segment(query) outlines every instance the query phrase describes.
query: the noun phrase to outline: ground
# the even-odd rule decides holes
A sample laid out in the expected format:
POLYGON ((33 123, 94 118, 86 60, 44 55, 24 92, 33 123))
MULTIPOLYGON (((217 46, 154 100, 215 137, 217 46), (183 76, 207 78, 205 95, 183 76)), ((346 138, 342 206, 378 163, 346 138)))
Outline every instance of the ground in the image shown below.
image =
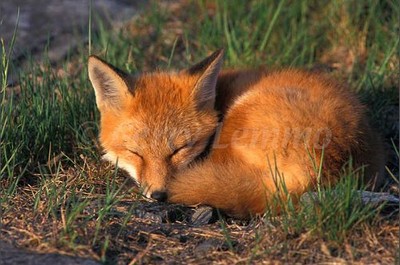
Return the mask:
POLYGON ((399 197, 398 145, 399 141, 399 46, 398 23, 400 8, 394 1, 333 1, 323 5, 320 1, 221 1, 151 1, 136 18, 117 30, 109 30, 99 24, 69 55, 56 62, 44 58, 27 60, 23 69, 11 60, 7 49, 1 52, 0 158, 0 236, 2 263, 11 264, 16 263, 14 252, 28 260, 85 264, 178 264, 182 263, 253 264, 321 263, 388 264, 399 263, 399 218, 398 205, 364 204, 351 179, 353 173, 335 188, 320 191, 314 200, 305 200, 298 209, 288 204, 285 212, 278 216, 269 213, 247 221, 235 220, 203 206, 197 209, 152 202, 142 197, 138 188, 124 172, 101 160, 102 150, 97 139, 99 114, 95 105, 94 94, 87 77, 86 67, 88 54, 93 53, 132 73, 150 70, 187 67, 218 48, 224 47, 226 51, 225 67, 263 67, 268 68, 297 67, 326 72, 344 83, 357 94, 367 107, 371 122, 384 138, 388 155, 386 192, 399 197), (12 83, 7 82, 9 74, 17 77, 12 83), (65 260, 65 256, 73 256, 75 261, 65 260))

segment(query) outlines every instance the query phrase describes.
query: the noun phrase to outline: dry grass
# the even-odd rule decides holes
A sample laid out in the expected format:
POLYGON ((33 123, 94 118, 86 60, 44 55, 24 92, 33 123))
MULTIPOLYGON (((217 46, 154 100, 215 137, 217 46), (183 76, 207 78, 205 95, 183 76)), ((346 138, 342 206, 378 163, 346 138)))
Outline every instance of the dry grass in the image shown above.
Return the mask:
MULTIPOLYGON (((86 62, 85 46, 75 58, 57 69, 43 68, 21 79, 18 93, 8 91, 2 102, 5 106, 14 100, 19 104, 28 98, 31 105, 35 104, 35 93, 39 94, 39 101, 53 97, 42 92, 55 88, 55 107, 48 110, 50 118, 63 117, 54 124, 66 123, 66 128, 25 126, 8 122, 11 134, 1 134, 2 149, 14 145, 19 160, 12 166, 5 157, 10 154, 3 150, 0 171, 1 205, 0 238, 19 247, 42 253, 58 253, 90 258, 109 264, 162 264, 166 263, 219 264, 286 264, 299 263, 322 264, 392 264, 400 262, 399 239, 400 235, 398 211, 388 215, 376 213, 346 230, 339 240, 331 240, 319 224, 301 226, 308 219, 301 215, 259 218, 244 222, 227 218, 217 218, 214 223, 201 225, 191 222, 191 216, 195 210, 179 206, 154 203, 142 198, 140 191, 125 175, 100 160, 101 149, 96 139, 98 114, 94 106, 93 93, 82 70, 86 62), (36 129, 31 135, 48 133, 49 141, 28 141, 11 128, 23 130, 21 134, 36 129), (33 93, 24 94, 28 87, 33 93), (59 113, 50 115, 61 108, 59 113)), ((122 68, 131 71, 186 66, 222 45, 227 49, 227 65, 241 67, 267 65, 273 67, 292 65, 310 68, 322 66, 357 89, 370 108, 373 120, 388 142, 398 143, 398 91, 395 87, 399 64, 390 42, 392 28, 382 21, 382 25, 369 16, 355 16, 347 6, 334 3, 324 6, 316 2, 311 5, 304 1, 292 2, 293 9, 287 5, 278 18, 264 49, 258 49, 278 7, 276 3, 270 3, 272 7, 264 12, 266 17, 254 18, 236 8, 227 6, 232 1, 167 1, 159 5, 154 3, 136 20, 117 33, 102 32, 94 39, 96 52, 122 68)), ((388 147, 391 153, 388 166, 394 177, 393 184, 398 180, 398 157, 392 147, 388 147)), ((23 114, 39 124, 43 118, 30 109, 17 109, 12 115, 23 114)), ((361 7, 372 12, 379 11, 377 1, 370 1, 361 7)), ((261 2, 249 1, 243 9, 257 6, 261 2)), ((358 1, 349 1, 356 7, 358 1)), ((392 2, 388 1, 384 4, 390 7, 392 2)), ((382 10, 389 12, 385 5, 382 10)))
POLYGON ((117 187, 125 185, 118 198, 99 225, 98 218, 102 208, 106 188, 104 184, 104 173, 112 169, 108 166, 87 163, 81 170, 90 173, 85 177, 71 169, 47 180, 48 184, 39 185, 25 185, 17 189, 17 196, 4 208, 9 210, 2 215, 1 237, 18 246, 42 253, 60 253, 106 261, 110 264, 142 264, 187 263, 206 264, 212 262, 223 264, 249 263, 254 264, 308 263, 369 264, 395 264, 399 243, 399 231, 398 215, 390 217, 376 217, 370 222, 363 223, 351 231, 343 242, 334 242, 322 239, 317 232, 305 230, 301 232, 286 230, 281 216, 274 219, 255 219, 248 222, 240 222, 230 219, 221 219, 214 223, 197 226, 190 222, 190 216, 193 211, 187 208, 177 206, 152 203, 140 198, 135 199, 135 186, 126 182, 126 178, 119 174, 115 179, 117 187), (35 198, 41 188, 53 185, 60 187, 66 182, 68 188, 60 203, 59 212, 47 213, 47 199, 44 195, 39 205, 35 207, 35 198), (73 224, 68 224, 68 199, 73 191, 82 200, 87 199, 88 203, 82 208, 73 224), (182 213, 173 218, 171 213, 182 213))

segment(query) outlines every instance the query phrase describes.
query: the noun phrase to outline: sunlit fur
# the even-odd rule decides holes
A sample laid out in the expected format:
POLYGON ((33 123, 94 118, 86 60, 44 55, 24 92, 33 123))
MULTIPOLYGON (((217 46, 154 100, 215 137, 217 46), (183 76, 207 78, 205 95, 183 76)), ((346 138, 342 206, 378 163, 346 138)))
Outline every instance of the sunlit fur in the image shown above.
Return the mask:
POLYGON ((173 72, 158 72, 136 76, 123 76, 108 64, 94 57, 89 60, 89 74, 96 91, 97 103, 101 113, 101 143, 107 153, 106 157, 128 171, 144 188, 147 197, 155 191, 166 191, 170 202, 192 205, 205 204, 218 208, 231 215, 242 218, 262 213, 276 194, 297 196, 320 185, 332 185, 337 182, 348 162, 352 160, 353 168, 362 168, 365 183, 375 187, 381 184, 384 165, 384 154, 379 136, 371 129, 364 114, 365 110, 356 97, 349 89, 322 75, 299 70, 261 71, 240 71, 230 70, 219 72, 223 53, 219 51, 187 71, 173 72), (208 155, 203 159, 198 158, 208 145, 215 133, 215 139, 208 155), (113 94, 112 101, 106 102, 110 88, 113 94), (101 80, 111 85, 103 88, 101 80))

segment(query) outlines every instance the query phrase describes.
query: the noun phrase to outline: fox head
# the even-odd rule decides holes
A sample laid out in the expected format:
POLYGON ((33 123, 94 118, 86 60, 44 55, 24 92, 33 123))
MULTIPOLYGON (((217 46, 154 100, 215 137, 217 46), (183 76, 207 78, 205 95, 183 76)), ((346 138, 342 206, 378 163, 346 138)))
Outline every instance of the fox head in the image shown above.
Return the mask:
POLYGON ((124 169, 143 187, 144 195, 161 201, 166 200, 166 183, 179 171, 184 169, 204 152, 216 130, 218 121, 217 114, 214 108, 217 78, 222 65, 223 57, 223 51, 219 50, 191 68, 176 72, 163 72, 145 73, 138 75, 129 75, 102 60, 95 56, 90 57, 88 63, 89 78, 95 91, 97 106, 101 114, 100 142, 105 152, 104 158, 124 169))

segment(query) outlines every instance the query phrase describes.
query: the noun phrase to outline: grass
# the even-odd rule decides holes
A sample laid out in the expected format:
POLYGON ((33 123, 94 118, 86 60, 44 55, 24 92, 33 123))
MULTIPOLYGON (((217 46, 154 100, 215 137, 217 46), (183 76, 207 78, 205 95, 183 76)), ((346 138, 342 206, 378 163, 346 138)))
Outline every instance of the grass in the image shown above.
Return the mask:
POLYGON ((158 215, 170 206, 162 205, 158 208, 141 197, 137 189, 123 173, 101 161, 101 149, 97 141, 99 113, 96 108, 94 94, 87 77, 86 62, 90 50, 119 67, 130 72, 186 67, 218 48, 226 47, 226 67, 264 67, 268 68, 293 67, 330 70, 331 74, 347 83, 360 97, 368 107, 371 120, 385 138, 389 155, 388 168, 398 183, 398 155, 395 148, 399 143, 398 124, 398 93, 399 53, 398 21, 400 9, 395 1, 266 1, 182 1, 177 3, 151 2, 139 18, 117 31, 110 31, 102 27, 89 37, 92 46, 82 45, 77 52, 55 67, 48 62, 44 54, 42 63, 31 61, 27 70, 15 69, 10 59, 11 49, 1 51, 0 170, 1 237, 18 245, 42 252, 59 252, 94 258, 107 264, 122 263, 159 263, 175 260, 179 262, 197 262, 203 259, 199 245, 206 246, 208 258, 213 261, 246 263, 273 262, 291 263, 350 262, 370 262, 391 263, 398 262, 399 227, 397 219, 381 217, 379 209, 362 206, 352 176, 354 171, 334 189, 320 190, 311 205, 306 203, 298 209, 291 207, 279 217, 267 215, 244 224, 235 220, 221 218, 217 223, 200 227, 189 226, 185 221, 163 222, 158 215), (18 74, 18 82, 11 87, 7 83, 7 77, 11 70, 18 74))

